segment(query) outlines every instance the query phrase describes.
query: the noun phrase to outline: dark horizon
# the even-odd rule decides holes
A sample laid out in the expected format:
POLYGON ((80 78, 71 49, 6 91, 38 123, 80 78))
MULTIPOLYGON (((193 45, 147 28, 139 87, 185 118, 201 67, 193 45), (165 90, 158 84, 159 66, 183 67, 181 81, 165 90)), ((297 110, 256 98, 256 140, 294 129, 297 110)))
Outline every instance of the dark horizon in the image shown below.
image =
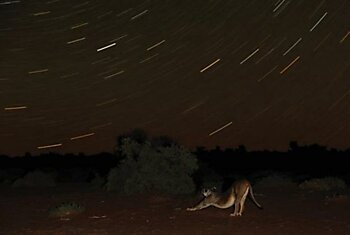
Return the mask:
MULTIPOLYGON (((223 153, 226 152, 231 152, 253 154, 283 154, 292 153, 294 154, 299 153, 302 155, 306 153, 316 154, 320 154, 341 153, 350 153, 350 148, 336 148, 331 146, 321 145, 317 143, 304 144, 297 141, 290 141, 285 149, 252 149, 243 144, 235 146, 222 146, 218 145, 210 147, 202 146, 195 146, 191 148, 187 148, 187 146, 183 145, 175 140, 171 139, 177 145, 184 147, 193 153, 204 151, 205 152, 213 152, 218 151, 223 153)), ((67 152, 55 151, 55 149, 44 151, 28 151, 21 154, 13 154, 13 155, 0 152, 0 157, 7 157, 11 158, 16 157, 29 157, 48 156, 52 155, 63 156, 94 156, 105 155, 116 156, 117 143, 110 151, 104 151, 88 153, 80 151, 78 152, 67 152)), ((149 138, 148 140, 151 144, 152 142, 149 138)))
POLYGON ((298 140, 300 144, 316 143, 340 149, 349 149, 350 123, 350 82, 349 77, 350 61, 348 15, 350 8, 347 0, 325 1, 311 0, 302 2, 269 0, 207 1, 144 1, 138 0, 120 3, 106 0, 88 2, 60 0, 35 2, 11 1, 0 4, 0 133, 0 153, 18 155, 28 152, 96 153, 113 150, 116 136, 136 127, 142 128, 152 135, 169 135, 188 148, 203 146, 210 148, 217 146, 227 147, 242 145, 254 150, 287 150, 289 141, 298 140))
MULTIPOLYGON (((63 154, 55 152, 35 155, 27 152, 24 156, 10 156, 0 155, 0 171, 21 174, 37 171, 52 172, 62 172, 62 174, 67 170, 74 172, 80 172, 83 170, 91 172, 99 172, 105 176, 112 168, 120 166, 129 161, 128 156, 136 161, 147 156, 160 161, 169 157, 178 161, 193 158, 198 168, 193 175, 199 179, 203 177, 213 177, 214 172, 227 180, 234 175, 284 174, 305 177, 327 177, 334 176, 343 177, 350 180, 347 161, 350 153, 350 148, 344 151, 315 144, 311 145, 300 145, 297 141, 290 142, 288 151, 251 151, 242 145, 235 148, 229 148, 223 149, 218 146, 212 149, 207 149, 203 147, 199 147, 193 151, 177 151, 178 145, 171 142, 160 142, 152 141, 149 146, 144 140, 132 138, 126 142, 121 142, 114 153, 103 152, 96 154, 87 155, 83 153, 75 154, 63 154), (187 157, 179 157, 179 152, 188 153, 187 157), (138 152, 135 156, 131 156, 136 153, 134 151, 138 152)), ((149 161, 139 161, 143 163, 152 165, 157 160, 149 161)), ((156 169, 163 169, 162 167, 152 166, 156 169)), ((170 166, 171 170, 176 164, 170 166)))
MULTIPOLYGON (((12 152, 5 152, 0 150, 0 155, 13 156, 23 156, 28 153, 32 155, 38 155, 51 153, 64 155, 67 154, 78 154, 93 155, 97 155, 101 153, 113 153, 117 144, 117 135, 110 143, 111 146, 108 148, 103 148, 102 146, 98 146, 101 148, 96 148, 96 146, 92 146, 90 145, 86 146, 86 142, 81 144, 83 147, 80 149, 76 148, 80 145, 78 144, 73 146, 66 143, 65 147, 60 146, 56 147, 49 148, 42 150, 37 149, 33 148, 24 151, 16 150, 12 152)), ((194 151, 199 148, 204 148, 207 150, 212 150, 218 148, 223 149, 234 149, 240 146, 244 146, 247 151, 252 152, 266 151, 273 152, 288 152, 291 142, 297 142, 301 146, 311 146, 316 145, 325 148, 329 150, 346 151, 350 150, 350 146, 342 146, 340 147, 328 145, 324 145, 317 142, 302 142, 294 140, 287 141, 284 145, 276 148, 272 146, 268 147, 254 147, 247 145, 243 143, 239 143, 235 145, 221 145, 214 143, 205 145, 197 145, 185 144, 177 139, 173 138, 178 144, 192 151, 194 151)), ((123 133, 128 133, 127 131, 123 133)))

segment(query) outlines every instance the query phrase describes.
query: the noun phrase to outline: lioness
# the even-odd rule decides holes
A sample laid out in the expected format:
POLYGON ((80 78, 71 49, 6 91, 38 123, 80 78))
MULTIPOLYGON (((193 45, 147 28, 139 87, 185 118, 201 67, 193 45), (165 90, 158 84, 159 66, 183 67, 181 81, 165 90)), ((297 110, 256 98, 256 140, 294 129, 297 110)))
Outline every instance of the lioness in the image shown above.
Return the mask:
POLYGON ((214 191, 216 189, 203 189, 202 192, 204 199, 195 206, 191 208, 187 208, 187 211, 194 211, 203 209, 212 206, 219 208, 224 209, 228 208, 234 205, 234 212, 229 215, 232 216, 241 216, 244 209, 244 204, 249 191, 250 192, 250 196, 252 200, 258 208, 262 209, 262 207, 255 199, 253 193, 252 187, 249 181, 245 179, 235 181, 232 185, 227 191, 223 193, 219 193, 214 191))

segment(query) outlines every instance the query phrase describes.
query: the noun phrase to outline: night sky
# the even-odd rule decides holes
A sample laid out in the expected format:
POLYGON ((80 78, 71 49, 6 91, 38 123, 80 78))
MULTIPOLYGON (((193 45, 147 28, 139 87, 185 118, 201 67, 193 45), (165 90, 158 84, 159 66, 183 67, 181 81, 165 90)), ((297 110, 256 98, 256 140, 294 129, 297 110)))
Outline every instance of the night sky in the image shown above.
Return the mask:
POLYGON ((28 152, 36 153, 52 151, 93 153, 112 150, 117 136, 134 128, 142 128, 152 135, 169 135, 187 147, 204 146, 211 148, 215 146, 232 147, 243 144, 250 150, 269 149, 286 150, 290 141, 295 140, 302 144, 316 143, 339 148, 350 148, 350 0, 165 0, 95 0, 89 1, 73 0, 0 0, 0 153, 13 155, 28 152))

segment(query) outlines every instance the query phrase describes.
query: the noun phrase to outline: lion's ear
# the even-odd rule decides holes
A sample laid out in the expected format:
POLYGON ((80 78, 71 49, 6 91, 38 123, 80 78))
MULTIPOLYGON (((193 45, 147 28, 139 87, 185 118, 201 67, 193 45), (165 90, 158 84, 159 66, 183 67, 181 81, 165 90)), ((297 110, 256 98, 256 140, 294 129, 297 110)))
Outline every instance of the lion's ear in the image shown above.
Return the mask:
POLYGON ((213 186, 211 190, 213 191, 216 191, 217 188, 214 186, 214 188, 213 186))

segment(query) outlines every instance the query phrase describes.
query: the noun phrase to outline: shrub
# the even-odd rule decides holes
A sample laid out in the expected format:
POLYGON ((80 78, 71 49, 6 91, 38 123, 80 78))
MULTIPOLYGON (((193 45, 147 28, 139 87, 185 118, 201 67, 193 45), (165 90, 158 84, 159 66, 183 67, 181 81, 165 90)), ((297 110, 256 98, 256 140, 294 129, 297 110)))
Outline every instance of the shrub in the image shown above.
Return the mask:
POLYGON ((298 186, 302 189, 304 189, 316 191, 322 191, 341 190, 346 189, 347 186, 346 185, 345 181, 339 178, 333 177, 327 177, 323 178, 318 178, 312 179, 305 181, 298 186))
POLYGON ((102 189, 106 182, 106 179, 96 172, 95 172, 93 177, 90 182, 90 187, 93 189, 102 189))
POLYGON ((79 183, 83 183, 88 182, 89 177, 90 177, 93 172, 89 168, 81 167, 71 167, 73 168, 68 168, 60 170, 58 175, 57 180, 59 182, 66 182, 79 183))
POLYGON ((15 178, 14 176, 10 176, 10 174, 5 170, 0 170, 0 184, 7 184, 14 180, 15 178))
POLYGON ((55 181, 54 177, 50 174, 42 172, 43 171, 36 171, 30 172, 28 173, 22 178, 17 179, 12 185, 12 187, 51 187, 55 186, 55 181))
POLYGON ((0 170, 0 183, 7 184, 11 184, 16 180, 22 177, 26 174, 26 171, 24 169, 16 168, 12 168, 8 169, 4 169, 0 170))
POLYGON ((127 194, 147 192, 156 192, 176 194, 184 194, 193 192, 195 190, 195 186, 191 176, 198 167, 196 157, 187 150, 181 146, 171 145, 170 147, 154 146, 149 142, 139 143, 128 138, 125 138, 120 146, 122 155, 125 157, 118 167, 112 169, 109 174, 107 184, 106 186, 108 191, 114 191, 127 194))
POLYGON ((273 175, 263 177, 263 178, 257 180, 256 187, 267 188, 286 187, 291 187, 296 186, 296 182, 295 184, 290 177, 284 175, 278 174, 271 174, 273 175))
POLYGON ((77 203, 73 202, 64 202, 48 210, 49 217, 59 217, 59 218, 72 216, 75 215, 82 213, 85 211, 85 207, 77 203))

